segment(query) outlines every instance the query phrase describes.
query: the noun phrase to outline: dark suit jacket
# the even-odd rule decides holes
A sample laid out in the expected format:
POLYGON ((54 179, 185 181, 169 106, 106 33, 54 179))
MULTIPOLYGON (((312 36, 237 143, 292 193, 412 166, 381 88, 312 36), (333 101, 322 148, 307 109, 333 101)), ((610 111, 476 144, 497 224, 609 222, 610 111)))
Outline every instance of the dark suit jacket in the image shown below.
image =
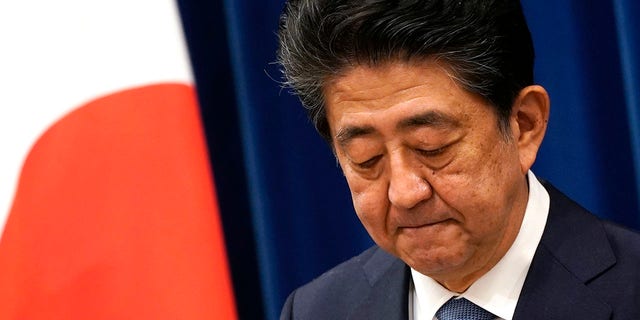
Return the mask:
MULTIPOLYGON (((640 320, 640 234, 610 223, 601 221, 551 186, 545 185, 551 200, 549 216, 541 241, 536 251, 515 310, 514 319, 621 319, 640 320)), ((408 295, 410 276, 409 268, 400 260, 375 246, 334 268, 310 283, 294 291, 287 300, 282 310, 281 319, 408 319, 408 295)))

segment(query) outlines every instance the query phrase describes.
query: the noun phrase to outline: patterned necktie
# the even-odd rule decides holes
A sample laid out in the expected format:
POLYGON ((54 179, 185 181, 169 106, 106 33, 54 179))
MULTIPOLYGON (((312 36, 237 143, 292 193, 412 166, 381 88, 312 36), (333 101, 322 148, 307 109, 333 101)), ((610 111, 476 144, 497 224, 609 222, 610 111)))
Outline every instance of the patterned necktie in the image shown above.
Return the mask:
POLYGON ((492 320, 496 318, 494 315, 469 301, 469 300, 462 298, 458 299, 452 298, 447 302, 437 311, 436 316, 439 320, 492 320))

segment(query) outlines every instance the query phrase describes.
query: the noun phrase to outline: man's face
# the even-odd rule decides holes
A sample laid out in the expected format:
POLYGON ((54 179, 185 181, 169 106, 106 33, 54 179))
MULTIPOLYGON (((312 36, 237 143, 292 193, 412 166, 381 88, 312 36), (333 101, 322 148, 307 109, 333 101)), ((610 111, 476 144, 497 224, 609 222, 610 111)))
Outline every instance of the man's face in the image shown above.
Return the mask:
POLYGON ((517 235, 527 202, 526 170, 522 168, 517 139, 507 139, 498 128, 497 116, 489 104, 479 96, 462 89, 442 66, 430 61, 418 63, 395 62, 376 67, 358 66, 330 82, 324 88, 328 120, 336 154, 349 185, 357 215, 378 246, 397 256, 418 271, 433 278, 453 291, 464 291, 470 284, 487 271, 504 255, 517 235))

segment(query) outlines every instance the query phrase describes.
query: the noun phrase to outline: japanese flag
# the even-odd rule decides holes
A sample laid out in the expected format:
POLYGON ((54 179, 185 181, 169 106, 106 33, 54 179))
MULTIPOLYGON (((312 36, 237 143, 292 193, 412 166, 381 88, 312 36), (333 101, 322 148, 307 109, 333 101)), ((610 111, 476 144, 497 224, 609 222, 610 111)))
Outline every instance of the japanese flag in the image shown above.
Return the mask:
POLYGON ((215 192, 188 58, 176 5, 171 0, 49 1, 3 1, 0 6, 0 226, 4 226, 0 242, 0 319, 234 319, 236 314, 215 192))

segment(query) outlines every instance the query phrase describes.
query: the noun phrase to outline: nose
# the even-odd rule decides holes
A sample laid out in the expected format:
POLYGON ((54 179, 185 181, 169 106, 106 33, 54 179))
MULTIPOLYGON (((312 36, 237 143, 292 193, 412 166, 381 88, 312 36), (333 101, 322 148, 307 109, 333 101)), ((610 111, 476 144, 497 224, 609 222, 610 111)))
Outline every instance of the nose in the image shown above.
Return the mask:
POLYGON ((398 156, 394 162, 392 158, 391 163, 388 192, 388 197, 391 204, 399 208, 406 209, 411 209, 423 201, 429 199, 432 195, 432 187, 424 177, 423 173, 424 169, 421 163, 406 157, 398 156))

